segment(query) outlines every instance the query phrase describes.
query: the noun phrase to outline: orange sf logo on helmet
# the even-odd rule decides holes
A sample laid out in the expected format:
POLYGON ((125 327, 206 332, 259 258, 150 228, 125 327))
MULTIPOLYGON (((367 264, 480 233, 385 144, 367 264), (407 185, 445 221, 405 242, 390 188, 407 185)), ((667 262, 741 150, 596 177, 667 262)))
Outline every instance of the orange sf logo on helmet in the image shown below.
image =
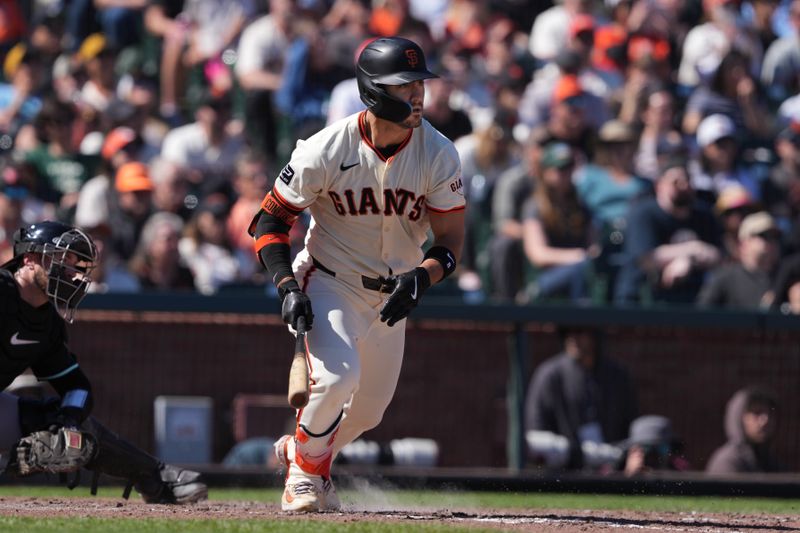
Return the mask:
POLYGON ((412 49, 408 49, 404 52, 408 60, 408 63, 411 68, 415 68, 419 61, 418 55, 416 50, 412 49))

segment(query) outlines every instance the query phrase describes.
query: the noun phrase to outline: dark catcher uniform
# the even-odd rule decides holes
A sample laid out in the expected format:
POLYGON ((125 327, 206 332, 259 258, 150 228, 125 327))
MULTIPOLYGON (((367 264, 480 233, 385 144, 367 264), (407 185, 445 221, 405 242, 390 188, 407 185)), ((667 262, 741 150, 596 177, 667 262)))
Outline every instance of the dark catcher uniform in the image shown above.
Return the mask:
POLYGON ((68 349, 65 323, 50 303, 36 309, 22 299, 11 271, 1 269, 0 274, 0 349, 0 390, 8 387, 16 377, 29 368, 40 381, 48 381, 62 398, 72 400, 73 404, 66 403, 62 414, 72 420, 64 420, 74 425, 86 418, 92 407, 92 399, 90 383, 79 367, 75 357, 68 349))
POLYGON ((90 416, 94 401, 91 384, 68 347, 65 320, 70 322, 90 283, 90 274, 97 260, 97 251, 91 239, 80 230, 57 222, 43 222, 19 229, 14 236, 14 258, 0 267, 0 388, 4 389, 29 368, 39 381, 48 382, 59 396, 42 400, 18 396, 5 392, 0 393, 0 454, 10 457, 13 464, 17 442, 23 437, 42 430, 55 431, 59 428, 75 428, 89 434, 95 443, 91 458, 83 467, 95 473, 93 490, 99 474, 106 474, 127 480, 126 498, 131 487, 135 487, 148 503, 191 503, 207 497, 207 487, 199 480, 199 473, 165 464, 121 438, 90 416), (22 297, 21 286, 34 292, 40 288, 47 296, 47 302, 35 308, 22 297), (37 287, 29 287, 23 276, 16 280, 15 273, 22 268, 47 275, 36 279, 37 287))

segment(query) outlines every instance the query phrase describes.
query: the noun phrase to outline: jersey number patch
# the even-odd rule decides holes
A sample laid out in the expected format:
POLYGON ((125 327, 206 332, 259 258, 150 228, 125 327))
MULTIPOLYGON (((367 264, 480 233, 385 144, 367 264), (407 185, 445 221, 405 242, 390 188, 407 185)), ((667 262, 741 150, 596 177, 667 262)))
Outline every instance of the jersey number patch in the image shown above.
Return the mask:
POLYGON ((282 181, 287 185, 289 185, 295 174, 294 170, 288 163, 280 173, 279 178, 282 181))

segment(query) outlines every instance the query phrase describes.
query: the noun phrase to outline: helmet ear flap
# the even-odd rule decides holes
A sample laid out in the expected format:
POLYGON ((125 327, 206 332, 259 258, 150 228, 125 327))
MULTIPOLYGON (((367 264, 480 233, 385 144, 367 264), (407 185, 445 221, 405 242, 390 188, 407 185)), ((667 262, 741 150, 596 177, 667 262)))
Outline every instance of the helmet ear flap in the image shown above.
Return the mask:
POLYGON ((405 102, 392 96, 381 86, 375 83, 360 67, 357 73, 357 82, 361 99, 370 111, 378 117, 394 122, 401 122, 407 118, 412 112, 411 106, 405 102))
POLYGON ((359 67, 357 71, 357 83, 361 100, 370 109, 371 109, 379 104, 380 96, 377 88, 372 81, 367 73, 366 73, 359 67))

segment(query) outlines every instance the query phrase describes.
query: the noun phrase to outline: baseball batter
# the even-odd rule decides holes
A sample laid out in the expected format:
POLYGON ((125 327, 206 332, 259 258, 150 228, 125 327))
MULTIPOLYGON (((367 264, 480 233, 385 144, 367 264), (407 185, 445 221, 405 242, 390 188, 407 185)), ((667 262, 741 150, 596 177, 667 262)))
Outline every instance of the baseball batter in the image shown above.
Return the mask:
POLYGON ((83 466, 97 474, 103 473, 127 480, 150 503, 191 503, 207 497, 207 486, 199 481, 199 473, 162 463, 109 430, 90 415, 94 402, 91 384, 68 347, 65 319, 71 322, 76 309, 86 293, 97 258, 97 250, 91 238, 76 228, 57 222, 47 221, 20 228, 13 236, 14 258, 0 266, 0 391, 29 367, 39 380, 49 382, 60 397, 41 400, 0 392, 0 454, 11 459, 8 468, 22 475, 44 471, 58 473, 78 472, 83 466))
POLYGON ((405 319, 429 287, 453 272, 462 247, 465 205, 458 156, 453 144, 423 119, 424 79, 437 77, 427 70, 423 51, 412 41, 396 37, 375 39, 359 55, 356 71, 360 95, 368 110, 336 122, 298 144, 251 225, 257 253, 279 290, 283 320, 295 330, 300 316, 312 327, 307 336, 310 394, 309 404, 297 413, 296 434, 279 439, 275 451, 288 468, 281 508, 288 511, 314 511, 340 508, 330 477, 331 461, 341 448, 379 423, 393 395, 401 367, 404 345, 405 319), (289 229, 303 209, 309 209, 312 219, 303 249, 290 266, 289 229), (423 255, 422 248, 431 229, 434 243, 423 255))

